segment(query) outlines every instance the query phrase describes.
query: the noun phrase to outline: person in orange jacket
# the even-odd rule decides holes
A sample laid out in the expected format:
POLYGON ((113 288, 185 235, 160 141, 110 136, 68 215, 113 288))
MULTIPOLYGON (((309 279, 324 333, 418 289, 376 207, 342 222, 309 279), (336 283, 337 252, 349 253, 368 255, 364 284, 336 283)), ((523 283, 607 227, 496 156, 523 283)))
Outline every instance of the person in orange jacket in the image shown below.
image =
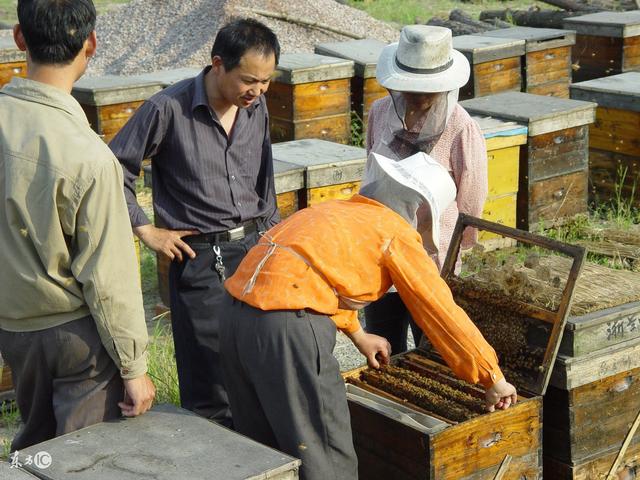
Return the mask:
POLYGON ((233 276, 224 285, 234 299, 221 326, 222 362, 236 431, 303 460, 300 478, 308 480, 357 479, 357 460, 353 445, 345 389, 333 352, 337 328, 347 334, 372 368, 389 362, 391 351, 386 339, 364 331, 358 322, 356 310, 381 297, 393 283, 422 330, 455 373, 469 383, 481 383, 486 389, 486 405, 489 410, 507 408, 517 400, 516 389, 504 379, 494 351, 462 309, 456 305, 449 289, 423 245, 423 238, 433 239, 431 250, 437 250, 439 235, 439 216, 456 196, 455 185, 445 168, 423 152, 397 162, 372 152, 368 170, 359 193, 350 199, 330 201, 301 210, 268 231, 248 253, 233 276))

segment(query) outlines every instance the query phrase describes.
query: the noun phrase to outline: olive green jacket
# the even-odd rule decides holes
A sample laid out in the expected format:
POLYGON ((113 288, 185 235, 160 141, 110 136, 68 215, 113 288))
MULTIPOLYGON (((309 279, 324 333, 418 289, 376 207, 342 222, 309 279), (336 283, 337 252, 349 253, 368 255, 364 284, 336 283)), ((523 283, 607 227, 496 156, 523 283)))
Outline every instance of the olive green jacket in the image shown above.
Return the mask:
POLYGON ((82 108, 71 95, 52 86, 26 79, 14 78, 0 93, 0 328, 11 331, 34 331, 53 327, 90 315, 95 321, 103 344, 126 380, 146 373, 146 352, 148 339, 132 232, 125 202, 121 167, 107 146, 91 129, 82 108))

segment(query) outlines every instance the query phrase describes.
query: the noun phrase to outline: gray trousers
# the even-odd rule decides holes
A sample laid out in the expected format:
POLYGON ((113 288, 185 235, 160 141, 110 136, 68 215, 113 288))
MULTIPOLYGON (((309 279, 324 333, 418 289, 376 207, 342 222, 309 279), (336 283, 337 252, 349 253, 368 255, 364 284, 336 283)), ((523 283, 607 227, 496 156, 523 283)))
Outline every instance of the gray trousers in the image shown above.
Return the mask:
POLYGON ((235 300, 221 323, 221 359, 236 431, 302 460, 300 478, 304 480, 357 480, 357 460, 354 449, 344 383, 340 375, 338 363, 332 354, 336 339, 336 326, 329 317, 302 311, 262 311, 235 300))
POLYGON ((124 398, 123 383, 116 366, 103 347, 93 319, 89 316, 53 328, 30 332, 12 332, 0 329, 0 352, 12 371, 17 403, 23 423, 10 448, 15 451, 69 432, 110 419, 118 418, 121 413, 117 404, 124 398))

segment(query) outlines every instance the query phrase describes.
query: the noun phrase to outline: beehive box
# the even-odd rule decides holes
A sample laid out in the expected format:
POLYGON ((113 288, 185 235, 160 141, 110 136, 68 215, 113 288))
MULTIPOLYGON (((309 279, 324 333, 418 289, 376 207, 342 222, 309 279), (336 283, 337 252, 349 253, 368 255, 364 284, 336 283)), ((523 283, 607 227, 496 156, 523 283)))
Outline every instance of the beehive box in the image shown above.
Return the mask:
POLYGON ((574 84, 571 87, 571 96, 575 99, 597 102, 596 120, 589 130, 589 143, 590 151, 589 166, 591 198, 599 203, 616 198, 616 193, 620 193, 623 200, 630 201, 635 192, 635 205, 640 207, 640 135, 640 72, 629 72, 574 84), (618 187, 623 188, 617 191, 618 187))
POLYGON ((0 394, 13 390, 13 386, 12 375, 11 370, 8 364, 7 365, 0 355, 0 394))
POLYGON ((358 192, 366 163, 366 151, 360 148, 317 139, 308 139, 281 143, 273 145, 273 159, 304 168, 305 190, 300 199, 299 209, 328 200, 349 198, 358 192))
POLYGON ((376 68, 379 56, 386 44, 378 40, 372 39, 363 39, 341 42, 323 43, 316 45, 314 53, 352 60, 354 64, 354 75, 351 80, 351 108, 360 116, 366 129, 368 119, 368 113, 374 101, 388 95, 387 90, 376 81, 376 68))
POLYGON ((270 118, 271 142, 278 142, 310 138, 317 138, 342 143, 348 143, 350 136, 350 84, 354 69, 353 61, 309 53, 282 54, 274 79, 271 83, 266 95, 270 118))
POLYGON ((106 75, 94 77, 83 77, 73 85, 72 94, 81 105, 92 127, 106 142, 110 141, 144 101, 163 88, 159 81, 150 81, 133 76, 129 77, 124 76, 106 75))
POLYGON ((502 461, 510 454, 513 458, 503 478, 508 479, 542 479, 542 427, 541 423, 542 395, 546 387, 570 304, 573 287, 581 267, 584 250, 484 221, 461 215, 463 224, 511 236, 517 240, 558 249, 574 258, 565 286, 564 294, 556 312, 511 301, 510 297, 468 288, 466 282, 453 274, 463 230, 461 220, 456 228, 443 270, 443 277, 450 284, 457 302, 463 307, 496 350, 508 380, 515 382, 519 392, 519 402, 506 410, 483 414, 479 411, 483 389, 460 382, 438 357, 418 350, 392 357, 392 365, 411 371, 391 369, 390 376, 404 378, 405 382, 397 381, 363 368, 350 371, 346 375, 354 441, 359 458, 360 478, 420 479, 445 480, 493 479, 502 461), (426 393, 415 386, 426 386, 432 393, 426 393), (535 337, 536 344, 528 340, 535 337))
MULTIPOLYGON (((545 479, 593 479, 604 478, 611 468, 624 439, 640 408, 637 401, 640 388, 640 273, 612 269, 596 264, 587 264, 583 269, 575 290, 571 314, 566 325, 563 339, 544 402, 544 467, 545 479)), ((636 467, 640 459, 640 435, 635 435, 614 478, 635 478, 636 467)))
MULTIPOLYGON (((516 227, 516 221, 519 163, 521 146, 527 143, 527 127, 515 122, 505 121, 490 117, 478 116, 471 116, 480 127, 484 136, 487 148, 488 170, 488 194, 481 218, 510 227, 516 227)), ((513 240, 493 233, 484 231, 479 233, 478 239, 488 250, 513 245, 513 240)))
POLYGON ((138 417, 105 422, 38 444, 21 451, 21 455, 32 455, 45 450, 53 460, 48 468, 41 470, 33 465, 24 467, 30 472, 42 479, 53 480, 137 480, 141 478, 153 478, 159 480, 187 479, 196 480, 224 479, 229 480, 259 479, 280 480, 294 480, 298 478, 299 460, 267 447, 185 410, 172 405, 158 405, 144 415, 138 417))
POLYGON ((569 86, 571 82, 571 49, 575 42, 575 32, 567 30, 524 27, 511 28, 495 30, 481 33, 485 36, 525 40, 525 47, 526 51, 523 62, 523 91, 532 94, 569 98, 569 86))
POLYGON ((463 35, 453 37, 453 48, 464 54, 471 66, 471 75, 467 84, 460 89, 459 98, 466 99, 484 96, 505 91, 520 91, 522 87, 521 60, 525 54, 525 40, 493 37, 478 35, 463 35))
POLYGON ((26 54, 18 49, 12 37, 0 37, 0 87, 9 82, 11 78, 15 76, 22 77, 26 77, 26 54))
POLYGON ((568 18, 564 19, 564 28, 575 30, 577 34, 576 43, 573 49, 573 60, 576 70, 573 75, 574 80, 579 82, 630 71, 640 71, 640 10, 620 12, 601 12, 568 18))
POLYGON ((587 212, 588 174, 588 126, 594 121, 596 104, 588 102, 535 95, 519 92, 508 92, 464 101, 460 104, 471 113, 491 116, 524 124, 528 129, 527 145, 521 149, 520 158, 517 218, 517 228, 534 231, 540 227, 559 223, 577 214, 587 212))
POLYGON ((278 208, 282 219, 287 217, 299 210, 301 202, 300 198, 304 193, 305 178, 304 177, 305 171, 304 167, 290 163, 274 160, 274 174, 278 208))

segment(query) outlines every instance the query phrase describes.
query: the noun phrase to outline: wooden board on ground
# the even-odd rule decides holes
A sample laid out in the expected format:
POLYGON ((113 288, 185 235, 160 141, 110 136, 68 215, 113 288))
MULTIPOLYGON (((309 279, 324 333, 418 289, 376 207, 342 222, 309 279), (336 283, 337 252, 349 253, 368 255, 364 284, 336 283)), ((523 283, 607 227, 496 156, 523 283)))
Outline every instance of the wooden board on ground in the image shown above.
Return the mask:
POLYGON ((0 87, 9 82, 12 77, 26 77, 26 57, 25 52, 19 50, 16 46, 12 36, 10 37, 0 37, 0 87))

